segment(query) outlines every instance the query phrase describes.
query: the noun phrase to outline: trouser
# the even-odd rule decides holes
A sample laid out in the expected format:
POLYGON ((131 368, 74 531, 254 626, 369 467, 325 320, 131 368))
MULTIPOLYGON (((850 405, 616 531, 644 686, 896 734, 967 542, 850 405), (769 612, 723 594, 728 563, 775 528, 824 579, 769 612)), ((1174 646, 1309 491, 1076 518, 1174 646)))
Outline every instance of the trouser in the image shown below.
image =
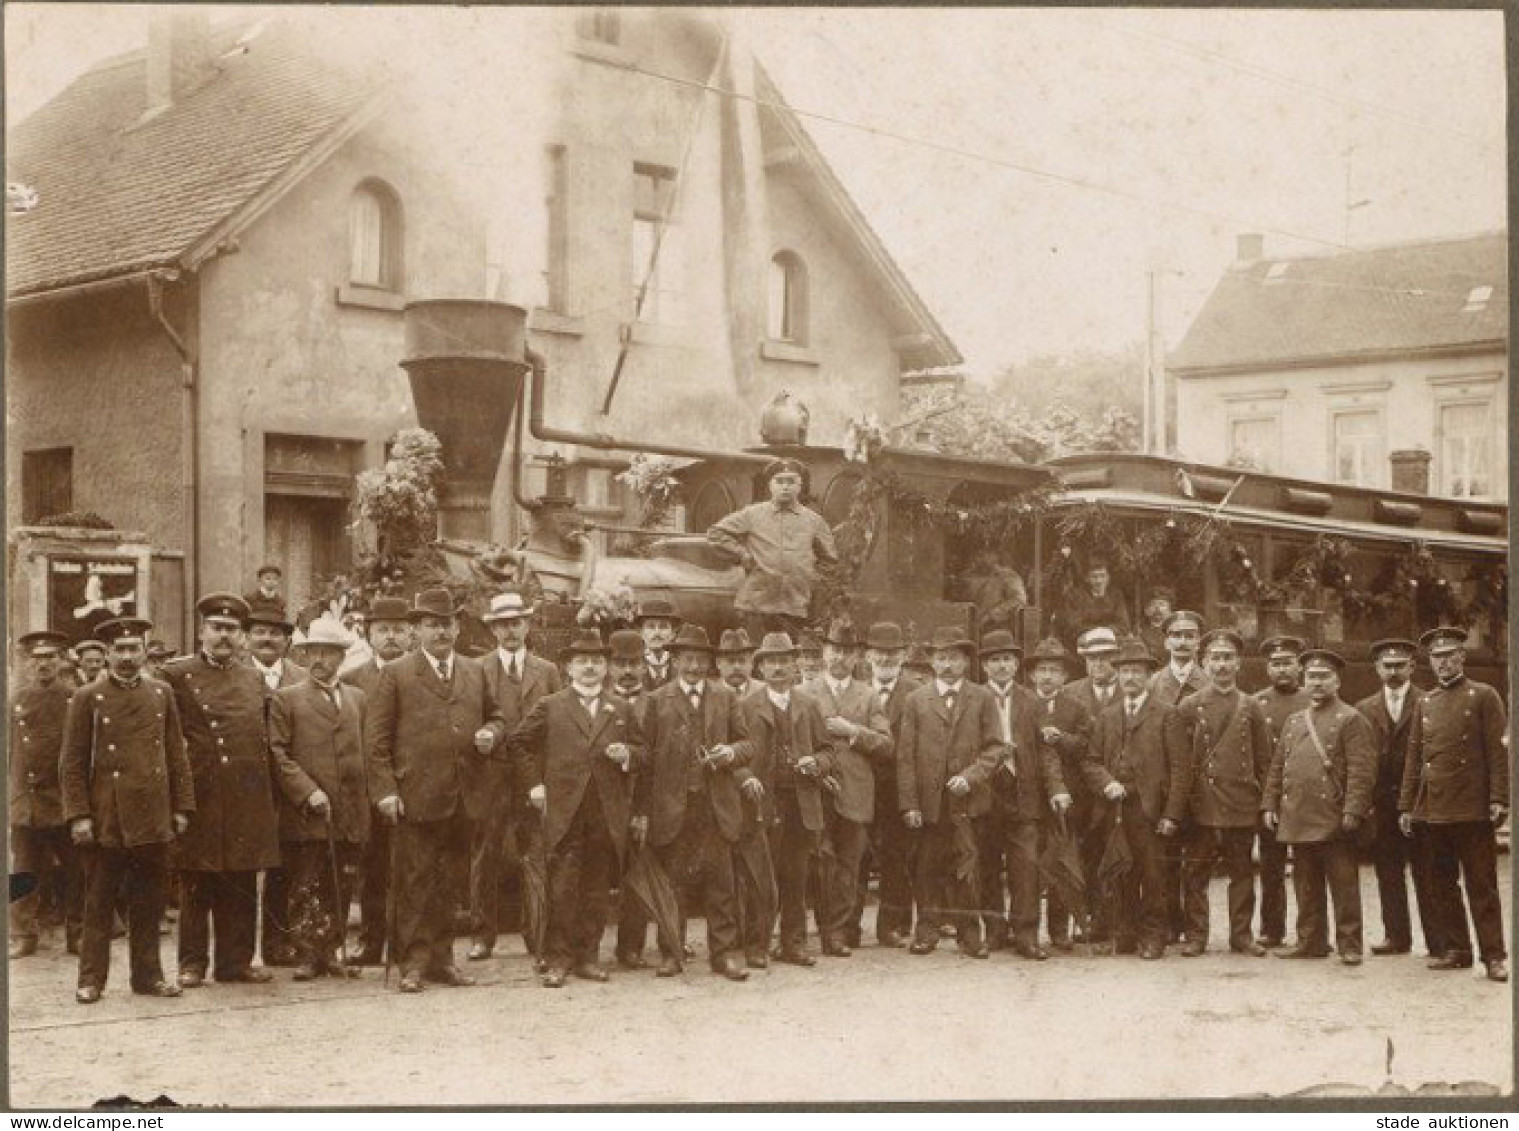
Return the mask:
POLYGON ((528 882, 525 872, 534 866, 547 884, 547 866, 543 835, 543 814, 533 805, 525 803, 517 806, 507 825, 512 862, 519 872, 519 904, 521 929, 527 951, 537 959, 542 959, 528 914, 528 882))
POLYGON ((958 941, 962 947, 977 946, 983 941, 983 934, 978 908, 977 858, 974 827, 969 816, 942 814, 938 821, 922 826, 915 889, 920 900, 914 938, 919 943, 937 943, 941 922, 955 926, 958 941))
POLYGON ((360 875, 359 889, 360 917, 359 943, 362 948, 383 954, 389 930, 388 915, 388 901, 391 877, 392 842, 393 832, 390 822, 376 816, 370 823, 370 836, 363 848, 359 869, 360 875))
POLYGON ((164 978, 159 945, 159 925, 163 913, 166 866, 166 844, 153 844, 127 848, 88 847, 80 851, 85 882, 78 976, 79 987, 105 988, 110 964, 110 943, 118 893, 125 895, 129 935, 130 980, 133 990, 146 991, 164 978))
POLYGON ((11 829, 12 863, 15 873, 33 873, 39 880, 38 887, 11 906, 10 933, 12 937, 34 940, 38 938, 42 879, 52 875, 68 940, 76 939, 81 929, 84 887, 78 848, 73 844, 68 826, 38 828, 17 826, 11 829))
POLYGON ((1038 866, 1039 824, 1037 820, 1017 819, 1016 812, 995 801, 992 811, 975 819, 979 889, 978 904, 988 941, 999 947, 1011 938, 1031 946, 1037 942, 1040 903, 1038 866))
POLYGON ((1131 870, 1117 883, 1111 899, 1104 904, 1115 943, 1123 950, 1136 943, 1163 948, 1169 940, 1165 854, 1168 841, 1156 832, 1156 821, 1146 816, 1140 798, 1132 793, 1121 802, 1122 828, 1132 859, 1131 870))
POLYGON ((1255 905, 1254 872, 1251 854, 1254 841, 1254 827, 1223 828, 1194 825, 1185 833, 1183 841, 1183 881, 1188 943, 1206 946, 1209 934, 1209 883, 1214 865, 1222 858, 1228 878, 1229 942, 1232 949, 1244 949, 1253 942, 1252 925, 1255 905))
POLYGON ((775 794, 778 823, 770 829, 770 849, 776 877, 781 949, 798 951, 804 948, 806 936, 807 882, 811 861, 821 851, 822 833, 805 829, 795 789, 776 789, 775 794))
POLYGON ((237 976, 252 965, 259 916, 257 871, 215 872, 185 870, 180 873, 184 895, 179 924, 178 963, 181 972, 193 972, 203 977, 212 968, 218 980, 237 976), (215 963, 211 962, 213 932, 215 943, 215 963))
POLYGON ((1337 951, 1342 955, 1362 954, 1363 937, 1357 849, 1351 838, 1337 837, 1327 841, 1292 845, 1293 882, 1298 911, 1297 933, 1299 945, 1313 951, 1327 951, 1329 947, 1327 901, 1332 898, 1337 951))
POLYGON ((617 852, 605 819, 596 783, 588 782, 582 801, 560 841, 547 853, 548 921, 544 957, 551 966, 563 968, 573 964, 596 962, 609 908, 611 885, 617 869, 617 852))
MULTIPOLYGON (((765 827, 757 822, 752 825, 746 823, 733 850, 737 891, 739 900, 741 942, 747 957, 756 958, 768 955, 775 924, 776 892, 762 892, 763 873, 757 874, 750 860, 755 857, 770 858, 770 839, 765 827)), ((774 867, 771 860, 769 875, 773 885, 774 867)))
POLYGON ((1433 909, 1427 827, 1416 825, 1414 838, 1405 837, 1398 826, 1398 813, 1395 805, 1384 805, 1379 801, 1375 814, 1376 830, 1372 853, 1385 939, 1388 944, 1401 949, 1412 949, 1412 927, 1407 886, 1407 874, 1411 873, 1419 920, 1430 955, 1443 955, 1447 949, 1440 935, 1440 920, 1433 909))
POLYGON ((1494 826, 1487 821, 1427 824, 1433 890, 1440 920, 1440 934, 1449 950, 1466 956, 1471 953, 1466 914, 1458 881, 1464 886, 1482 962, 1506 959, 1502 928, 1502 913, 1498 888, 1494 826))
POLYGON ((402 820, 392 831, 395 838, 394 910, 395 914, 394 957, 404 974, 438 974, 454 965, 455 906, 465 881, 473 825, 461 807, 445 818, 429 821, 402 820))
POLYGON ((295 958, 303 964, 326 970, 342 964, 342 948, 346 925, 346 915, 352 888, 349 871, 362 854, 362 845, 340 842, 330 846, 325 839, 321 841, 286 842, 281 849, 289 882, 290 932, 295 958))
POLYGON ((471 928, 475 941, 493 946, 499 933, 502 874, 511 813, 508 776, 511 769, 504 765, 492 765, 491 771, 495 776, 484 786, 487 795, 484 817, 476 822, 470 848, 469 881, 469 900, 471 928))
POLYGON ((290 930, 289 883, 285 868, 266 869, 264 875, 259 928, 259 951, 265 965, 288 962, 293 952, 293 940, 290 930))
POLYGON ((1188 922, 1182 878, 1182 837, 1179 835, 1162 839, 1161 860, 1168 932, 1168 938, 1178 938, 1186 932, 1188 922))
MULTIPOLYGON (((1052 941, 1068 941, 1071 936, 1071 924, 1073 920, 1079 928, 1089 925, 1095 888, 1096 869, 1103 846, 1100 840, 1089 827, 1092 815, 1093 800, 1083 791, 1076 796, 1073 806, 1064 817, 1065 827, 1076 843, 1078 855, 1086 882, 1087 898, 1081 906, 1070 906, 1060 892, 1052 886, 1047 897, 1047 930, 1052 941)), ((1056 819, 1048 816, 1042 828, 1049 829, 1056 819)), ((1068 766, 1065 772, 1069 775, 1080 771, 1068 766)), ((1073 777, 1066 776, 1068 787, 1073 777)))
MULTIPOLYGON (((680 915, 680 938, 686 938, 686 924, 692 905, 699 904, 705 912, 709 961, 717 968, 728 955, 740 948, 738 895, 732 847, 720 834, 710 800, 703 790, 689 794, 681 829, 673 841, 654 848, 657 857, 676 888, 680 915)), ((683 959, 683 954, 670 948, 662 937, 659 944, 661 954, 667 958, 683 959)))
POLYGON ((1279 842, 1274 831, 1262 828, 1257 831, 1260 879, 1260 934, 1263 938, 1280 941, 1286 939, 1286 866, 1288 855, 1287 847, 1279 842))
POLYGON ((878 803, 877 816, 871 827, 871 849, 878 873, 878 907, 875 928, 878 942, 890 935, 909 934, 912 928, 913 908, 912 880, 917 831, 908 828, 896 806, 896 785, 894 779, 886 783, 878 781, 877 791, 878 803))
POLYGON ((818 909, 819 928, 824 942, 844 943, 852 928, 856 928, 859 921, 859 878, 869 838, 869 825, 839 816, 830 802, 826 807, 827 841, 830 850, 824 853, 820 878, 821 898, 818 909))

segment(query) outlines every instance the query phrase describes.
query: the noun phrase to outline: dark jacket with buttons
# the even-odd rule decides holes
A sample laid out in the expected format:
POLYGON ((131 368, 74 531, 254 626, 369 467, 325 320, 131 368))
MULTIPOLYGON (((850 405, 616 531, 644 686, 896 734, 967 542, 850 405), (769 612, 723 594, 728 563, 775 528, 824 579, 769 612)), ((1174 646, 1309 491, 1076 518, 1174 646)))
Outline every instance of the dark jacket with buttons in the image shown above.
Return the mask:
POLYGON ((1505 710, 1497 691, 1487 685, 1463 678, 1451 687, 1440 686, 1425 693, 1415 706, 1398 805, 1399 812, 1410 812, 1415 820, 1435 823, 1484 822, 1490 820, 1490 804, 1509 805, 1509 753, 1502 741, 1506 728, 1505 710))
POLYGON ((105 848, 129 848, 172 841, 172 813, 194 813, 196 801, 175 699, 167 684, 145 677, 130 689, 105 676, 75 691, 68 705, 59 766, 64 818, 67 822, 89 817, 93 822, 96 843, 105 848))
POLYGON ((1285 844, 1322 843, 1338 837, 1344 815, 1365 819, 1371 812, 1378 760, 1371 725, 1359 711, 1338 699, 1322 708, 1309 708, 1291 715, 1285 722, 1273 756, 1261 809, 1278 814, 1277 840, 1285 844), (1322 754, 1309 729, 1310 722, 1323 748, 1322 754))
POLYGON ((64 823, 59 772, 59 759, 70 692, 60 680, 47 687, 27 686, 15 695, 11 707, 9 741, 10 774, 9 779, 10 820, 13 827, 36 828, 58 827, 64 823))
POLYGON ((266 719, 266 685, 250 664, 235 662, 219 667, 199 654, 166 663, 162 675, 174 692, 193 778, 198 813, 180 842, 180 868, 191 871, 242 872, 277 867, 280 861, 277 812, 266 719))
POLYGON ((1258 701, 1236 688, 1225 693, 1210 685, 1181 701, 1170 711, 1165 726, 1166 751, 1172 774, 1165 815, 1176 822, 1188 817, 1204 827, 1249 828, 1256 825, 1273 750, 1269 726, 1258 701))

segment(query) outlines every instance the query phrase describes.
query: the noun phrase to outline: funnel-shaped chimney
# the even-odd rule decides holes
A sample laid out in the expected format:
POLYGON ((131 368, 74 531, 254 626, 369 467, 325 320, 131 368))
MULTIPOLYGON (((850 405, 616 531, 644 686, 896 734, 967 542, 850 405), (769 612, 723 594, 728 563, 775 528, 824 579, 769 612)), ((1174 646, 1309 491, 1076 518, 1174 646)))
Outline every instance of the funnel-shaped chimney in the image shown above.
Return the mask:
POLYGON ((441 505, 445 536, 488 540, 491 491, 528 366, 526 354, 526 312, 520 307, 488 300, 439 299, 409 302, 405 309, 405 356, 401 363, 408 374, 420 426, 434 433, 442 444, 447 481, 441 505))

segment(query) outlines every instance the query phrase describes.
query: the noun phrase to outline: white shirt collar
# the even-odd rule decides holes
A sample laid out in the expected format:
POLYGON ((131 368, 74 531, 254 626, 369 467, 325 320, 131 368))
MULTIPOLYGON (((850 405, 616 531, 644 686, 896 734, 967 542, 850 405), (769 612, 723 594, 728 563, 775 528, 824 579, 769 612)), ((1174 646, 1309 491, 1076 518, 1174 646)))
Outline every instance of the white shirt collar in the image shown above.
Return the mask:
POLYGON ((953 684, 949 684, 942 680, 936 678, 935 682, 938 692, 942 696, 953 694, 957 694, 960 690, 963 680, 957 680, 953 684))
POLYGON ((841 697, 848 689, 852 681, 848 679, 842 681, 838 681, 829 676, 825 676, 826 683, 836 698, 841 697))
POLYGON ((455 653, 450 652, 446 659, 440 660, 431 654, 424 651, 426 658, 436 672, 446 679, 450 677, 455 653))
POLYGON ((1001 698, 1007 698, 1011 696, 1017 684, 1011 680, 1005 687, 998 684, 994 681, 988 681, 986 686, 995 694, 1001 698))
POLYGON ((504 665, 511 667, 514 663, 518 672, 525 671, 525 666, 527 655, 527 650, 525 646, 513 650, 508 650, 498 647, 498 652, 504 665))
POLYGON ((778 693, 767 686, 767 694, 772 704, 782 710, 789 710, 790 696, 790 691, 778 693))
POLYGON ((701 694, 704 688, 704 684, 701 680, 694 684, 689 684, 683 679, 679 679, 678 681, 681 692, 689 698, 693 694, 701 694))
POLYGON ((1173 658, 1169 664, 1169 669, 1178 682, 1184 683, 1196 669, 1196 660, 1192 661, 1184 666, 1178 666, 1173 658))
POLYGON ((278 675, 281 671, 282 660, 276 660, 274 664, 270 665, 266 665, 255 656, 249 655, 256 669, 262 673, 268 675, 278 675))
POLYGON ((1148 696, 1148 691, 1142 691, 1140 695, 1132 699, 1125 697, 1123 699, 1126 711, 1131 708, 1136 711, 1142 708, 1147 700, 1148 696))

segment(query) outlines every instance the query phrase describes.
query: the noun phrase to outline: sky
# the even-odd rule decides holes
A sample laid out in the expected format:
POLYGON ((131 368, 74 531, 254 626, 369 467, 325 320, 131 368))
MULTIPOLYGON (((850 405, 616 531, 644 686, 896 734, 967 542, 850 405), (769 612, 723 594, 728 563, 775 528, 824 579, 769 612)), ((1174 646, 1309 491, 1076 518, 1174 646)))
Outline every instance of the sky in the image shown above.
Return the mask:
MULTIPOLYGON (((965 354, 969 373, 983 378, 1038 355, 1119 349, 1146 337, 1152 276, 1161 338, 1173 348, 1234 253, 1237 233, 1262 232, 1268 257, 1493 230, 1505 226, 1506 126, 1501 11, 787 8, 733 10, 732 27, 760 58, 918 291, 965 354)), ((7 121, 17 122, 97 60, 145 43, 149 6, 9 3, 5 7, 7 121)), ((401 19, 414 32, 470 20, 472 52, 461 58, 455 81, 468 90, 472 67, 490 69, 494 36, 522 45, 530 12, 354 8, 330 16, 355 30, 401 19)))

